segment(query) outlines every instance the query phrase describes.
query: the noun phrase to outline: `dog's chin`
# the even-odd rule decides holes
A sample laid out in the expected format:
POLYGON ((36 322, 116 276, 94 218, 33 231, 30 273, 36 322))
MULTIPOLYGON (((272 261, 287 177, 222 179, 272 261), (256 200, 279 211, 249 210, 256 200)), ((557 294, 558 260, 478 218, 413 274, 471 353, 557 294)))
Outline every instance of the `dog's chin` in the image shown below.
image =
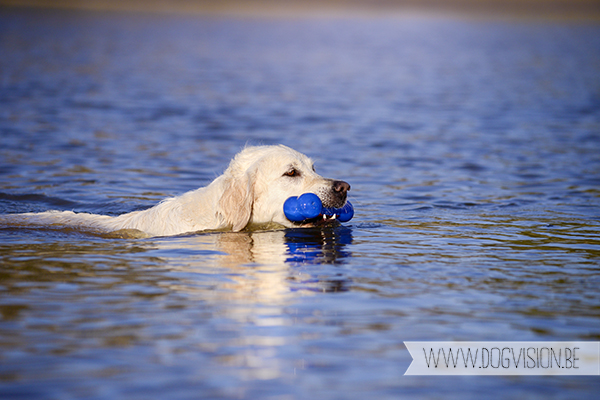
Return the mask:
POLYGON ((328 226, 333 226, 341 223, 337 220, 334 215, 333 217, 323 215, 319 215, 318 217, 300 222, 290 222, 292 225, 292 227, 303 228, 319 227, 328 226))
POLYGON ((277 224, 286 228, 307 228, 329 226, 335 226, 341 223, 334 217, 320 215, 317 217, 300 222, 291 221, 284 217, 282 218, 277 218, 272 221, 271 224, 277 224))

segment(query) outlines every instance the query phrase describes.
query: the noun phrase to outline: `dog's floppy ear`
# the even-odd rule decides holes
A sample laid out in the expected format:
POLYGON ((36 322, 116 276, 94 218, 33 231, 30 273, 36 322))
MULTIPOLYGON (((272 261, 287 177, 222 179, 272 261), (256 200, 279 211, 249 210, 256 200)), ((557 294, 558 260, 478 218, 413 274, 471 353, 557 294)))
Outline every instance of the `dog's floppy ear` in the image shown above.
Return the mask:
POLYGON ((250 172, 246 172, 240 176, 234 177, 229 177, 225 182, 225 187, 222 195, 219 201, 219 212, 224 218, 227 224, 232 226, 232 230, 235 232, 242 230, 248 223, 251 217, 254 199, 254 174, 250 172))

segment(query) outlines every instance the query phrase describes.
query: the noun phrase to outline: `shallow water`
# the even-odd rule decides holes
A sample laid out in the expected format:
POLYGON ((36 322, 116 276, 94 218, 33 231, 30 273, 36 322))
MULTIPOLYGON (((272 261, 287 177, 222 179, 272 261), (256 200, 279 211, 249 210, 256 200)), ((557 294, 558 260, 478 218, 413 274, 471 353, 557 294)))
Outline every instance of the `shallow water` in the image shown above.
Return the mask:
POLYGON ((149 207, 161 199, 206 185, 224 170, 230 158, 246 144, 286 144, 314 158, 320 174, 350 182, 355 219, 337 228, 197 234, 151 239, 114 239, 65 230, 21 229, 5 226, 0 229, 0 392, 3 398, 323 398, 491 398, 506 397, 591 398, 600 388, 598 377, 403 377, 411 359, 403 340, 600 340, 600 27, 596 24, 549 22, 498 22, 437 18, 347 18, 249 19, 0 10, 0 213, 70 210, 114 215, 149 207))

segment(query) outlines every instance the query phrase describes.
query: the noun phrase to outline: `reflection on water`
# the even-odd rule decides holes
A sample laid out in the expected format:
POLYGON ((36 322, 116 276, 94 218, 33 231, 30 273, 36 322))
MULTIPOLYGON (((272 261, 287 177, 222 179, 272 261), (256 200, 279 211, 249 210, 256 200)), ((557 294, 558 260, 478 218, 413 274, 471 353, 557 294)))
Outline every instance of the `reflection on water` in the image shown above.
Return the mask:
MULTIPOLYGON (((134 241, 117 241, 77 237, 68 232, 61 238, 33 243, 17 241, 0 245, 3 267, 0 283, 5 295, 0 306, 3 323, 0 329, 6 364, 1 373, 4 380, 13 381, 23 374, 33 375, 43 379, 45 375, 35 371, 56 367, 54 357, 42 356, 48 351, 64 360, 69 368, 79 368, 83 362, 69 361, 69 357, 83 353, 97 358, 102 349, 122 349, 151 346, 139 355, 142 359, 157 357, 160 365, 173 363, 187 345, 225 367, 243 368, 245 379, 276 379, 284 372, 266 349, 286 345, 290 340, 284 335, 264 332, 246 336, 236 324, 250 324, 270 329, 290 324, 289 309, 294 303, 294 293, 343 290, 345 280, 322 269, 317 272, 304 267, 325 262, 330 265, 341 262, 350 255, 342 249, 352 241, 350 228, 329 227, 322 229, 263 231, 195 235, 134 241), (204 320, 209 331, 222 332, 211 342, 213 334, 200 333, 201 328, 194 326, 204 320), (264 350, 231 350, 240 346, 257 346, 264 350), (184 348, 171 348, 165 343, 174 341, 184 348), (297 240, 301 237, 307 238, 299 248, 297 240), (172 320, 175 314, 183 317, 183 321, 172 320), (18 352, 9 352, 8 348, 19 348, 18 352), (21 354, 29 354, 26 360, 21 360, 21 354), (11 360, 20 361, 11 367, 11 360)), ((88 374, 101 376, 119 374, 121 369, 114 362, 100 359, 88 374)))
MULTIPOLYGON (((351 255, 345 250, 346 246, 352 243, 352 229, 338 225, 334 227, 266 231, 226 232, 167 238, 151 242, 157 247, 149 251, 152 256, 167 256, 169 266, 179 271, 214 274, 227 274, 228 280, 219 287, 225 289, 227 299, 238 299, 242 301, 275 304, 285 301, 290 295, 290 290, 301 290, 332 291, 347 290, 348 278, 339 276, 334 277, 328 276, 329 272, 317 269, 320 264, 333 265, 343 263, 343 259, 351 255), (204 255, 211 252, 215 253, 208 259, 204 255)), ((211 295, 218 295, 219 291, 213 291, 211 295)), ((185 285, 177 290, 187 290, 185 285)))
POLYGON ((348 180, 357 215, 343 226, 314 229, 219 232, 159 238, 134 238, 127 231, 114 236, 88 235, 71 229, 39 230, 0 227, 0 398, 315 398, 482 397, 592 398, 600 389, 595 377, 542 379, 402 377, 410 361, 404 340, 600 340, 600 190, 600 32, 596 23, 496 22, 442 18, 349 18, 243 19, 2 9, 0 19, 0 214, 58 209, 115 215, 149 207, 161 200, 210 183, 245 144, 286 144, 314 158, 320 175, 348 180))

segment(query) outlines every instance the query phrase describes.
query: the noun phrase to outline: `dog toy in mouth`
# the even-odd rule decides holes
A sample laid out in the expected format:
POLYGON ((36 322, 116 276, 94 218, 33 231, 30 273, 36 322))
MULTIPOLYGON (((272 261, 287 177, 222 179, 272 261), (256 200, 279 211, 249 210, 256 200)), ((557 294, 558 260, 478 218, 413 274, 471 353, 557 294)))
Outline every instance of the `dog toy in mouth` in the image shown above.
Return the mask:
POLYGON ((322 203, 319 197, 312 193, 306 193, 298 197, 291 197, 286 200, 283 207, 285 215, 290 221, 297 222, 304 222, 308 220, 314 219, 322 215, 324 220, 331 219, 336 219, 342 222, 346 222, 353 218, 354 210, 352 205, 349 201, 341 208, 329 208, 323 207, 322 203))

